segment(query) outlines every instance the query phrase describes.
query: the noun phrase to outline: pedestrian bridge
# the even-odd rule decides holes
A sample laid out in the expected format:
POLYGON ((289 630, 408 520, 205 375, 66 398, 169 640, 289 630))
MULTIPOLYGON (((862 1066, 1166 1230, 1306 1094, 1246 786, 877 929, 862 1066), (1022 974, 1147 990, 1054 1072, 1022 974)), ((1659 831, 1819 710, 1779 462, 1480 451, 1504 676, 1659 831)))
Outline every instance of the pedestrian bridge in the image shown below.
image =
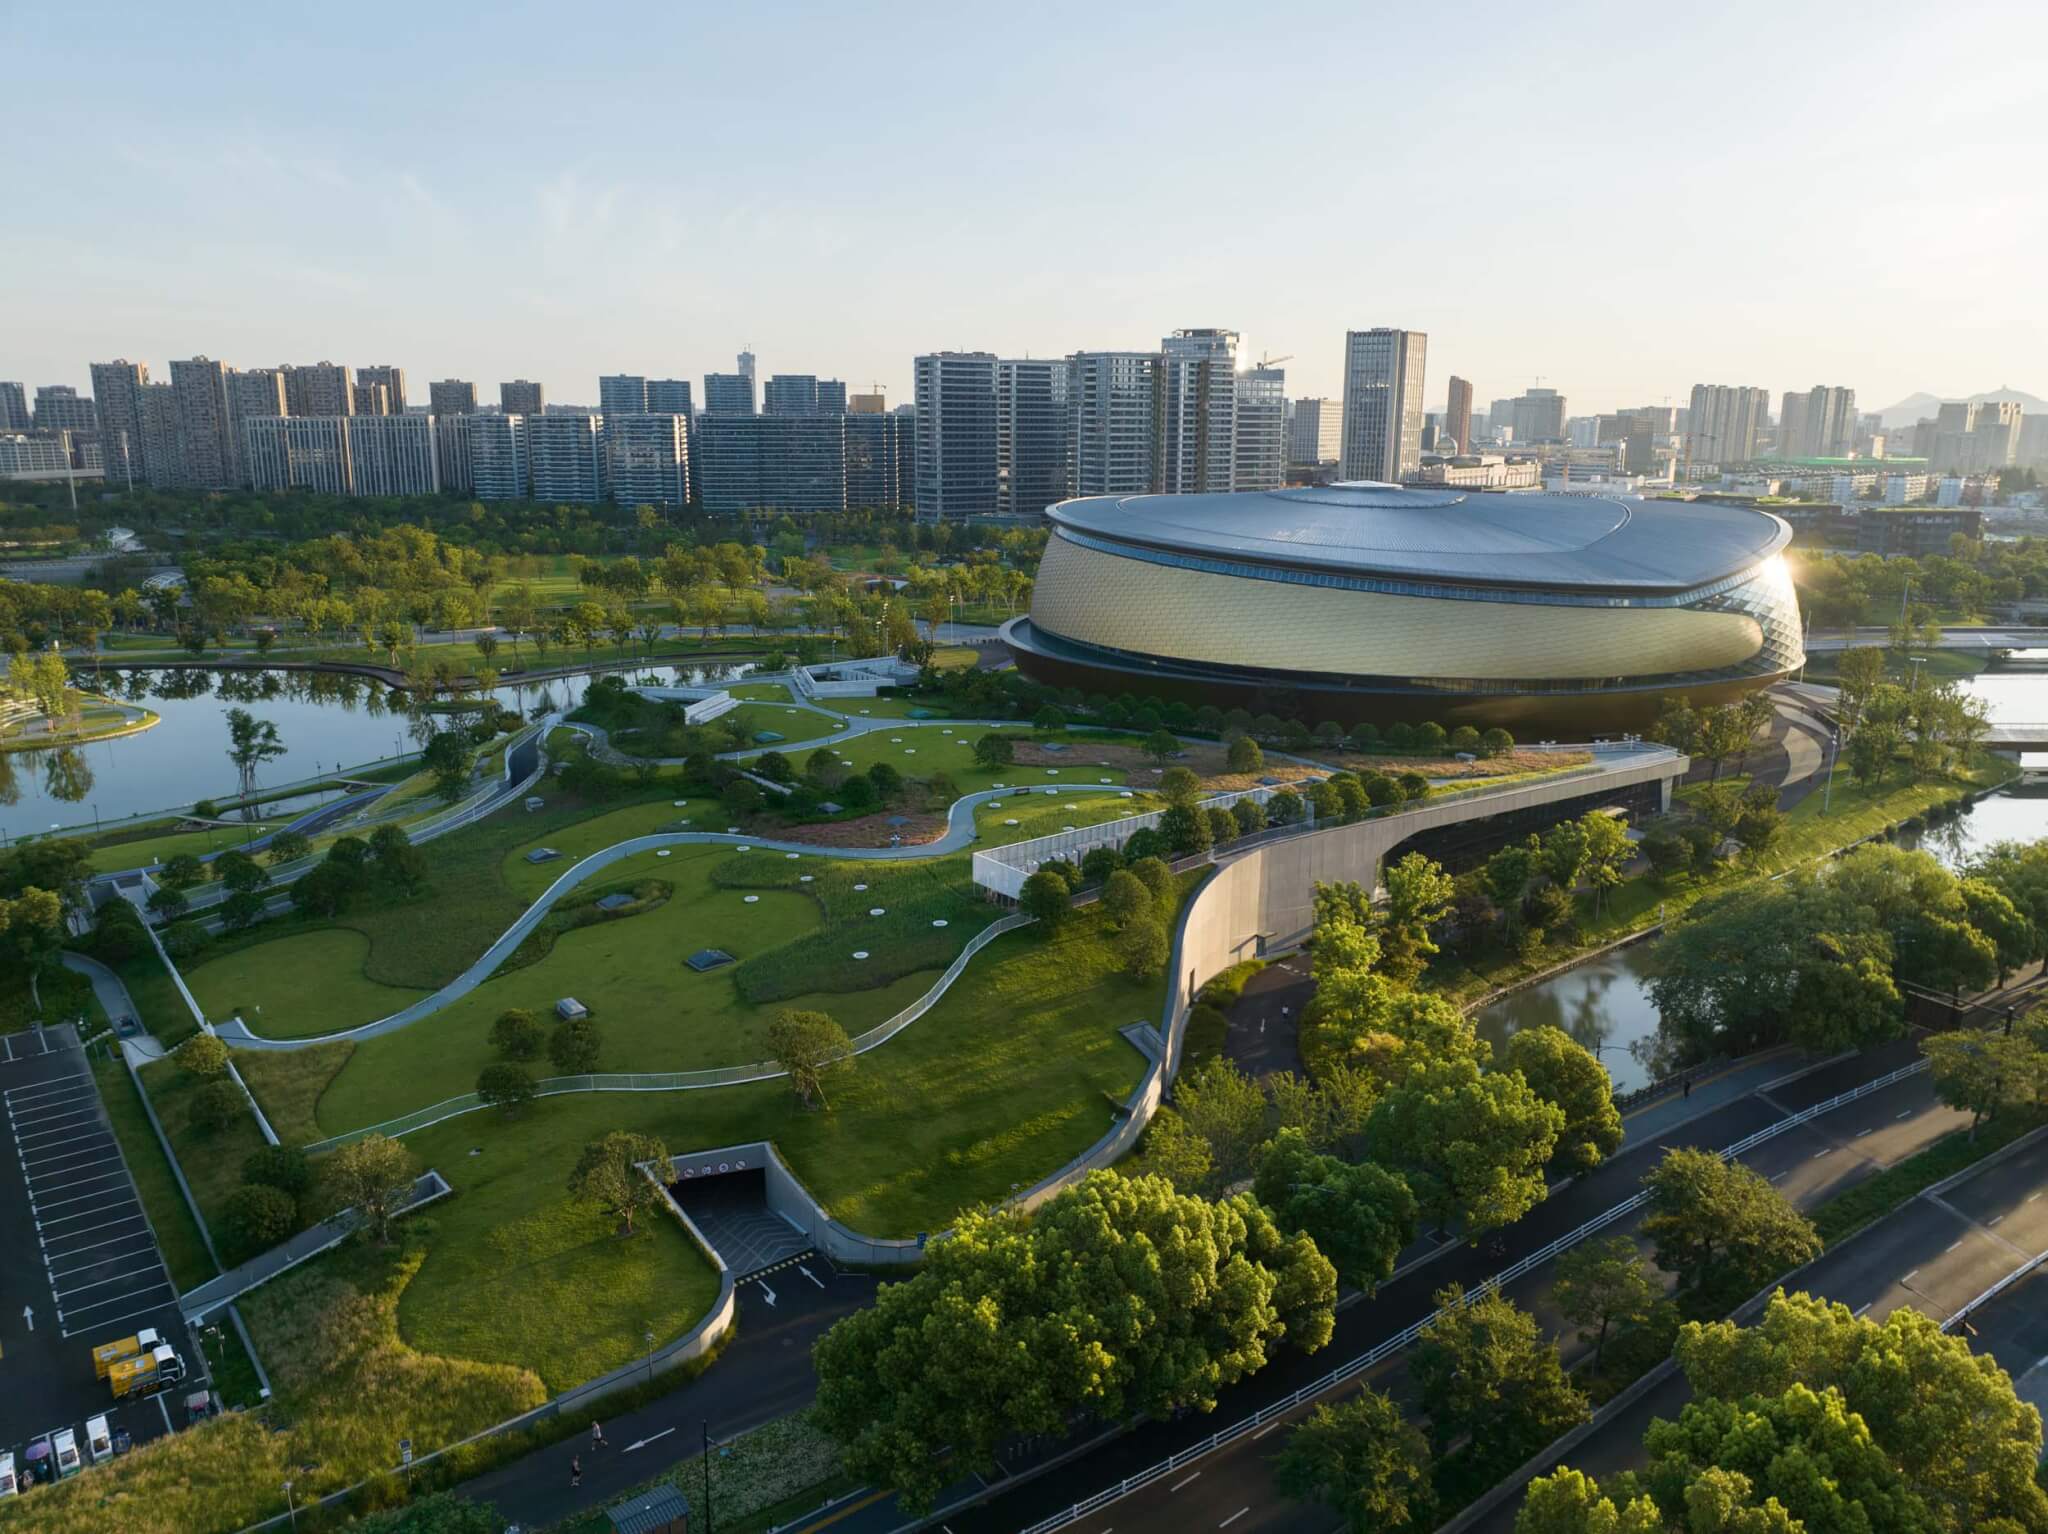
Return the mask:
POLYGON ((1984 748, 1999 754, 2015 756, 2029 752, 2048 753, 2048 722, 2033 723, 2009 723, 1993 725, 1987 729, 1982 740, 1984 748))

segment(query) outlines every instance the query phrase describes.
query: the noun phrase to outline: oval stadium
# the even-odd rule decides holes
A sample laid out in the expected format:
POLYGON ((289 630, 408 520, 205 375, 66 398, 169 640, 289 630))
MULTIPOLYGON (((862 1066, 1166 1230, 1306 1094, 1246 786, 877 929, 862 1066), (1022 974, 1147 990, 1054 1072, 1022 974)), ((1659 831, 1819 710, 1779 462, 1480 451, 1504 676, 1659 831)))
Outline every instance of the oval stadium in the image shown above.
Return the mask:
POLYGON ((1501 725, 1519 733, 1618 732, 1646 726, 1670 693, 1719 703, 1766 685, 1803 665, 1802 626, 1783 551, 1791 532, 1772 514, 1731 505, 1341 483, 1328 486, 1234 494, 1107 496, 1069 500, 1049 508, 1050 535, 1028 613, 1002 630, 1025 674, 1050 685, 1115 696, 1128 692, 1304 719, 1501 725))

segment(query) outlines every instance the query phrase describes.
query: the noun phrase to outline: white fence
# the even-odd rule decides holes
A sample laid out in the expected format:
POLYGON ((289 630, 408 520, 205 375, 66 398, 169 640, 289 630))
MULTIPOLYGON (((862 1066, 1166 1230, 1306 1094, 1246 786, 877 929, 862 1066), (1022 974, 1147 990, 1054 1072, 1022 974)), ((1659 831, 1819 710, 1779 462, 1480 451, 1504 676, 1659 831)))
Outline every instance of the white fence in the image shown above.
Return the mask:
MULTIPOLYGON (((1308 1385, 1161 1461, 1024 1530, 1022 1534, 1046 1534, 1065 1527, 1202 1458, 1233 1441, 1301 1408, 1340 1384, 1413 1345, 1422 1332, 1445 1314, 1441 1309, 1384 1340, 1308 1385)), ((1644 1206, 1650 1197, 1645 1191, 1625 1200, 1488 1278, 1468 1295, 1468 1302, 1521 1277, 1644 1206)), ((1780 1120, 1722 1149, 1719 1153, 1726 1161, 1809 1121, 1928 1069, 1928 1062, 1923 1059, 1780 1120)))
MULTIPOLYGON (((1100 847, 1121 848, 1139 829, 1156 828, 1165 812, 1153 811, 1091 826, 1066 830, 972 854, 972 878, 976 885, 1006 898, 1016 900, 1026 879, 1046 862, 1063 859, 1076 861, 1100 847)), ((1200 809, 1227 808, 1247 797, 1264 806, 1284 785, 1220 794, 1201 800, 1200 809)), ((1076 792, 1073 788, 1044 788, 1034 785, 1013 790, 1018 798, 1076 792)))
POLYGON ((738 700, 728 691, 722 688, 642 685, 629 689, 652 702, 683 702, 685 724, 702 724, 723 714, 738 706, 738 700))

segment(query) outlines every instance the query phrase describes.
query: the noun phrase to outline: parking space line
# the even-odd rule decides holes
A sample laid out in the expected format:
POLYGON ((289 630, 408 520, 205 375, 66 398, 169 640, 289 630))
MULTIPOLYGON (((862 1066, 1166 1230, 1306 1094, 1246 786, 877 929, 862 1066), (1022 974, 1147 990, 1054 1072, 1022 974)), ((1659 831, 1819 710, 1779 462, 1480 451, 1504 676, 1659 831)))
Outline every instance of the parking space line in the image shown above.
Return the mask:
MULTIPOLYGON (((140 1236, 148 1236, 148 1230, 132 1231, 126 1234, 51 1255, 58 1260, 76 1257, 86 1252, 135 1240, 140 1236)), ((108 1259, 98 1258, 69 1269, 60 1270, 53 1268, 50 1270, 52 1278, 89 1269, 108 1259)))
POLYGON ((107 1329, 127 1320, 159 1314, 166 1303, 175 1303, 176 1297, 174 1292, 168 1301, 161 1301, 110 1317, 98 1319, 78 1329, 60 1328, 62 1336, 66 1338, 94 1333, 104 1334, 107 1329))
MULTIPOLYGON (((99 1201, 104 1204, 107 1196, 103 1193, 80 1195, 46 1204, 35 1204, 32 1199, 32 1207, 36 1209, 38 1216, 43 1208, 56 1208, 75 1203, 99 1201)), ((98 1211, 81 1211, 81 1215, 93 1213, 98 1211)), ((91 1180, 105 1180, 103 1178, 91 1180)), ((122 1202, 127 1201, 123 1197, 122 1202)))
POLYGON ((67 1085, 32 1098, 10 1098, 6 1105, 8 1115, 17 1121, 62 1110, 90 1100, 96 1094, 89 1083, 83 1086, 67 1085))
MULTIPOLYGON (((85 1210, 72 1214, 44 1218, 39 1211, 35 1220, 39 1228, 46 1229, 80 1219, 89 1219, 105 1213, 122 1203, 134 1201, 131 1199, 120 1199, 93 1209, 85 1210)), ((64 1232, 65 1238, 82 1232, 64 1232)))
POLYGON ((31 1182, 30 1189, 31 1202, 35 1202, 37 1192, 58 1192, 68 1189, 121 1178, 124 1174, 118 1170, 114 1172, 96 1173, 87 1176, 69 1180, 49 1183, 39 1189, 31 1182))
POLYGON ((61 1309, 59 1313, 67 1319, 74 1319, 85 1312, 135 1299, 143 1295, 153 1293, 160 1289, 173 1289, 172 1299, 176 1299, 174 1287, 167 1278, 124 1295, 78 1307, 61 1309))
POLYGON ((46 1159, 52 1164, 39 1169, 30 1168, 24 1162, 25 1176, 32 1183, 36 1178, 56 1175, 61 1168, 56 1163, 90 1164, 91 1159, 106 1160, 111 1158, 106 1154, 112 1147, 104 1145, 98 1145, 82 1150, 71 1150, 58 1153, 46 1159))
POLYGON ((110 1134, 97 1126, 86 1132, 74 1134, 68 1138, 22 1153, 20 1158, 24 1165, 31 1167, 51 1160, 78 1153, 75 1147, 96 1145, 102 1148, 109 1148, 115 1143, 110 1134))
MULTIPOLYGON (((16 1131, 14 1137, 18 1147, 26 1147, 32 1142, 44 1141, 59 1136, 78 1138, 86 1137, 82 1126, 73 1124, 67 1127, 32 1131, 26 1135, 16 1131)), ((69 1118, 97 1118, 96 1112, 88 1110, 84 1112, 65 1116, 69 1118)))
POLYGON ((8 1089, 4 1096, 10 1107, 16 1100, 27 1101, 56 1092, 90 1085, 88 1078, 73 1076, 35 1086, 8 1089))
POLYGON ((141 1277, 150 1272, 162 1272, 162 1264, 153 1258, 147 1266, 128 1270, 105 1279, 63 1290, 53 1289, 53 1293, 61 1302, 67 1295, 84 1293, 96 1288, 119 1282, 125 1282, 141 1277))

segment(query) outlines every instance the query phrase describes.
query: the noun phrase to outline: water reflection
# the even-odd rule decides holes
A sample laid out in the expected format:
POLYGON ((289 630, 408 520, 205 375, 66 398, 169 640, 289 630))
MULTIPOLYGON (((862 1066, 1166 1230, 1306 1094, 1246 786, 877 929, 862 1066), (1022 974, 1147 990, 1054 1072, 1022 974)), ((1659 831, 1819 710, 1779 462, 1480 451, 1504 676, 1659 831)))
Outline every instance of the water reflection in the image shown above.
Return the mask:
POLYGON ((1539 984, 1527 987, 1481 1010, 1475 1019, 1481 1036, 1499 1046, 1520 1029, 1547 1025, 1563 1030, 1602 1061, 1619 1092, 1642 1085, 1650 1078, 1638 1047, 1653 1039, 1659 1021, 1648 991, 1647 959, 1651 944, 1641 943, 1606 954, 1539 984))

